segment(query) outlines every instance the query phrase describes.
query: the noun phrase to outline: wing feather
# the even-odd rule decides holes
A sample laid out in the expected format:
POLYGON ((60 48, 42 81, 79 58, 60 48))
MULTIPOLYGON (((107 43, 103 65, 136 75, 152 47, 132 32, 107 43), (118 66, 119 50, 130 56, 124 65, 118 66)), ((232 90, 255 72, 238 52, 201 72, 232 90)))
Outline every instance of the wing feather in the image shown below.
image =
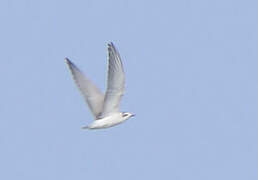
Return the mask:
POLYGON ((108 70, 107 89, 105 95, 102 113, 101 114, 102 118, 112 113, 119 112, 119 107, 121 99, 124 93, 125 85, 125 76, 123 68, 123 65, 120 56, 113 43, 109 43, 108 46, 108 70))
POLYGON ((84 97, 92 113, 95 117, 95 119, 99 119, 98 118, 101 113, 103 106, 104 99, 104 95, 101 92, 89 79, 85 77, 78 67, 77 67, 67 58, 65 59, 71 72, 73 76, 73 78, 80 91, 84 97))

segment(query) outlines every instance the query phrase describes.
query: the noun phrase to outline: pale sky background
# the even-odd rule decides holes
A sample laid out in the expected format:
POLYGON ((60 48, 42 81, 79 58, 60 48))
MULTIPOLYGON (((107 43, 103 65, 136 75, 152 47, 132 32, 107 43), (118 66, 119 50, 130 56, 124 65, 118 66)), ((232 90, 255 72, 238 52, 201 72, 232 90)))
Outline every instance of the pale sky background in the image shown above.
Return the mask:
POLYGON ((0 80, 1 84, 0 119, 0 180, 86 180, 104 179, 109 180, 121 179, 125 180, 140 179, 156 180, 161 179, 186 180, 258 180, 258 174, 258 2, 254 0, 196 0, 168 1, 112 0, 107 1, 93 0, 68 1, 44 0, 0 0, 0 51, 1 63, 0 80), (112 40, 121 54, 126 74, 126 92, 123 98, 121 110, 135 113, 137 116, 120 125, 106 130, 92 131, 80 130, 82 126, 89 124, 93 118, 78 91, 63 58, 68 57, 77 65, 104 91, 105 87, 107 60, 106 44, 112 40))

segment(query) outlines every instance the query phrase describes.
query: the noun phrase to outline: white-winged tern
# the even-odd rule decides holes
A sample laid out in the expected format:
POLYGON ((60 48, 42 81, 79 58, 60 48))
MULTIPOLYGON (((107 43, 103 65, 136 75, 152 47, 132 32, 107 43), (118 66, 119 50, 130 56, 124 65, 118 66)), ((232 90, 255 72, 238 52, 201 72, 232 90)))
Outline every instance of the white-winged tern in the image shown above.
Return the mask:
POLYGON ((125 76, 121 59, 119 53, 116 49, 112 42, 108 44, 108 72, 107 87, 105 95, 86 77, 83 74, 78 67, 67 58, 65 58, 67 64, 73 76, 74 80, 85 99, 88 105, 88 106, 95 118, 95 120, 89 125, 82 128, 86 129, 98 129, 111 127, 121 123, 135 115, 128 112, 119 112, 119 105, 122 97, 124 93, 125 85, 125 76))

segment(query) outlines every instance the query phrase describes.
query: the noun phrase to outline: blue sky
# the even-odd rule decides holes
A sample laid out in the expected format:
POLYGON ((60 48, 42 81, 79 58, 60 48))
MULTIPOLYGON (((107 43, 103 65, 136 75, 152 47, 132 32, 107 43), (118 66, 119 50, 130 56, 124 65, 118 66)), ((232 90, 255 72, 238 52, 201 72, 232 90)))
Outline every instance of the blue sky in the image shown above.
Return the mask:
POLYGON ((208 1, 202 0, 164 1, 113 0, 107 1, 94 0, 66 1, 1 0, 0 5, 1 92, 0 113, 0 179, 40 180, 101 179, 128 179, 227 180, 258 179, 258 110, 258 70, 258 21, 257 1, 224 0, 208 1), (115 43, 121 55, 126 73, 126 92, 122 102, 121 110, 135 113, 136 117, 119 126, 104 130, 94 131, 82 131, 81 127, 91 122, 93 118, 78 91, 64 62, 64 58, 68 57, 77 65, 104 91, 106 76, 106 44, 111 41, 115 43))

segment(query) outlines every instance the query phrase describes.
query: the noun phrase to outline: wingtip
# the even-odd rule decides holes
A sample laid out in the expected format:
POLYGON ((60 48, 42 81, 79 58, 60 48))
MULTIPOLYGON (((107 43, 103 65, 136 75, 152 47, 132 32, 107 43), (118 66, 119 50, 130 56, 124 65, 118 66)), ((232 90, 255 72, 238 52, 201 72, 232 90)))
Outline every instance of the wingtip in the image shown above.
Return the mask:
POLYGON ((111 40, 108 44, 108 47, 111 48, 113 47, 114 49, 114 44, 111 40))
POLYGON ((113 45, 113 42, 111 41, 109 42, 108 43, 109 46, 113 45))
POLYGON ((65 61, 69 67, 76 67, 72 61, 68 58, 66 56, 65 61))
POLYGON ((71 63, 70 59, 66 57, 65 60, 66 63, 71 64, 71 63))

